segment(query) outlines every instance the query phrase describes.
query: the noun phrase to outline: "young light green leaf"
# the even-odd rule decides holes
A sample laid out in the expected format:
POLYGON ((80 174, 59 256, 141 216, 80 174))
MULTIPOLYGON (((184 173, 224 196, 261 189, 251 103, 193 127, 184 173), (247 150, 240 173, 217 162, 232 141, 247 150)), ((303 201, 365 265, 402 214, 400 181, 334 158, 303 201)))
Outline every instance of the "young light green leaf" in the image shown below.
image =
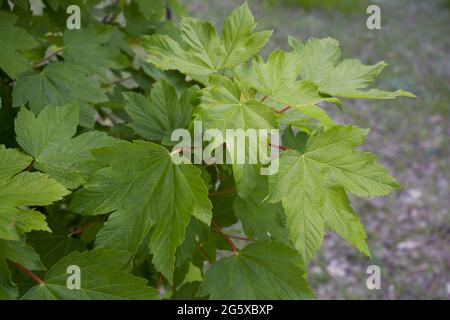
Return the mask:
POLYGON ((336 40, 329 38, 319 39, 311 38, 304 45, 294 38, 290 38, 289 43, 297 53, 302 63, 300 74, 301 78, 312 81, 319 86, 320 92, 334 96, 349 98, 388 99, 393 99, 399 96, 415 97, 414 94, 401 90, 391 92, 376 90, 363 91, 381 72, 388 65, 382 62, 370 66, 364 65, 359 61, 354 59, 350 59, 339 62, 341 54, 339 44, 336 40))
POLYGON ((267 129, 276 128, 278 124, 276 114, 267 105, 259 101, 253 100, 241 102, 241 91, 238 84, 225 77, 217 75, 210 76, 210 85, 202 90, 201 102, 199 106, 199 120, 202 120, 204 128, 215 128, 224 132, 227 129, 267 129))
POLYGON ((209 22, 191 18, 183 18, 180 24, 181 45, 167 35, 152 35, 143 37, 143 45, 149 55, 147 59, 161 69, 168 70, 178 70, 193 77, 204 76, 226 69, 230 69, 247 60, 257 53, 267 42, 272 31, 253 32, 256 25, 246 2, 237 9, 226 19, 220 40, 215 29, 209 22))
POLYGON ((225 21, 221 36, 221 39, 225 49, 226 54, 221 65, 221 68, 232 68, 241 63, 246 61, 256 54, 268 41, 273 31, 252 32, 256 26, 254 19, 249 9, 247 3, 245 3, 233 11, 225 21))
POLYGON ((269 177, 270 189, 268 201, 276 202, 281 200, 287 216, 287 222, 291 239, 307 265, 314 253, 319 249, 323 236, 325 223, 354 244, 365 254, 370 254, 365 241, 366 237, 362 226, 350 207, 344 190, 348 191, 360 196, 369 196, 386 195, 399 187, 398 183, 388 173, 383 167, 376 163, 376 157, 369 153, 353 150, 362 143, 367 131, 356 127, 339 125, 331 128, 324 132, 320 132, 310 137, 303 154, 293 150, 282 153, 280 161, 280 170, 276 175, 269 177))

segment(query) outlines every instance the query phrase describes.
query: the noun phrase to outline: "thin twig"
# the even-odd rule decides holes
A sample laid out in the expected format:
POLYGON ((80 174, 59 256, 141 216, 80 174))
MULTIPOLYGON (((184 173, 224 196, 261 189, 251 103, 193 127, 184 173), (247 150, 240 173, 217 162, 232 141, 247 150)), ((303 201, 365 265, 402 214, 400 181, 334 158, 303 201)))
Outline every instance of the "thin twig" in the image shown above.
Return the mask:
POLYGON ((40 277, 35 274, 30 270, 25 267, 19 263, 17 262, 15 262, 15 265, 25 273, 34 281, 39 285, 44 284, 44 282, 40 277))
POLYGON ((203 247, 201 243, 198 243, 198 247, 199 249, 206 258, 210 264, 212 263, 212 259, 211 258, 207 252, 203 247))
POLYGON ((163 276, 162 272, 160 272, 156 285, 156 289, 159 291, 163 280, 163 276))
POLYGON ((284 150, 282 151, 287 150, 288 150, 292 149, 286 146, 280 145, 276 145, 270 144, 270 147, 278 148, 280 150, 284 150))
POLYGON ((64 48, 60 48, 47 56, 42 58, 42 59, 35 61, 33 63, 34 66, 37 66, 50 59, 60 53, 64 50, 64 48))
POLYGON ((278 112, 283 113, 290 109, 292 107, 288 106, 286 106, 283 108, 278 110, 278 112))
POLYGON ((266 95, 259 101, 263 102, 269 97, 266 95))
POLYGON ((224 233, 224 232, 215 222, 211 220, 211 224, 219 233, 225 240, 229 245, 233 251, 233 252, 238 253, 239 253, 239 251, 232 241, 228 236, 228 235, 224 233))

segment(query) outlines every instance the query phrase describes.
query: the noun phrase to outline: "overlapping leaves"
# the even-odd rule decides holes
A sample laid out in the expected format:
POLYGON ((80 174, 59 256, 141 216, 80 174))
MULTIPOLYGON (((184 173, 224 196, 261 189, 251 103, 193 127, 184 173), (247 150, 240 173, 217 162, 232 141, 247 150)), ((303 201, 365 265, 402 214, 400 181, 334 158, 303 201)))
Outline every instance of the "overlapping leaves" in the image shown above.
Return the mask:
POLYGON ((145 36, 143 40, 145 49, 149 55, 148 60, 163 70, 177 70, 195 77, 207 76, 218 71, 232 68, 249 59, 265 45, 271 35, 271 31, 252 32, 256 25, 247 4, 243 4, 238 8, 226 19, 220 39, 217 35, 214 26, 209 22, 192 18, 184 18, 180 24, 180 33, 181 43, 166 35, 159 35, 145 36))

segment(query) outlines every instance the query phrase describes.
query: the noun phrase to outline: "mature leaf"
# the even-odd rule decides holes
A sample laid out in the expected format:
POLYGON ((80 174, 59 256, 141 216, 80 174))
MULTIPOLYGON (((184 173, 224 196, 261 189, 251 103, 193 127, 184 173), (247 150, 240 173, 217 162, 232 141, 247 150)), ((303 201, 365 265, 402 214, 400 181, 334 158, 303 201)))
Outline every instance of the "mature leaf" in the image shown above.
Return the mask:
POLYGON ((324 132, 320 132, 310 137, 303 154, 293 150, 282 153, 280 161, 280 169, 276 175, 269 177, 270 189, 268 201, 276 202, 281 200, 286 213, 290 237, 299 251, 306 265, 314 254, 319 248, 323 237, 325 223, 359 248, 364 254, 369 254, 365 241, 366 237, 362 226, 350 206, 344 190, 348 191, 360 196, 373 196, 386 195, 400 186, 388 173, 383 167, 376 163, 376 157, 370 153, 353 150, 362 143, 368 131, 350 126, 335 126, 324 132))
POLYGON ((176 249, 183 241, 185 234, 185 230, 191 215, 208 225, 211 217, 211 205, 207 197, 207 189, 204 182, 200 176, 200 171, 192 165, 175 165, 168 150, 156 144, 140 141, 136 141, 132 143, 123 142, 113 147, 100 149, 95 152, 96 157, 108 164, 106 168, 96 172, 85 188, 75 194, 71 207, 78 213, 90 215, 115 211, 98 235, 98 246, 124 249, 134 252, 150 229, 150 250, 153 254, 153 262, 158 270, 162 272, 167 279, 171 279, 174 267, 176 249))
POLYGON ((329 95, 347 98, 390 99, 393 99, 399 96, 415 97, 413 94, 402 90, 391 92, 376 90, 363 91, 381 72, 388 65, 383 62, 370 66, 364 65, 359 60, 350 59, 339 62, 341 54, 339 44, 336 40, 329 38, 319 39, 311 38, 304 45, 294 38, 290 38, 289 43, 297 53, 302 63, 300 74, 302 79, 310 80, 317 84, 321 92, 329 95))
POLYGON ((27 206, 34 205, 41 206, 50 204, 55 201, 59 200, 70 192, 57 182, 51 179, 45 174, 37 172, 30 173, 28 172, 23 172, 13 176, 12 176, 0 182, 0 203, 12 206, 27 206))
POLYGON ((242 299, 246 300, 253 299, 303 299, 312 298, 313 294, 306 281, 305 274, 302 263, 296 251, 281 243, 275 242, 262 242, 248 245, 240 253, 230 257, 226 257, 214 263, 204 276, 204 280, 197 294, 198 296, 209 295, 209 299, 242 299))
POLYGON ((42 263, 38 255, 32 247, 26 244, 22 240, 18 241, 11 241, 0 239, 0 299, 16 299, 18 295, 18 289, 11 279, 11 273, 8 266, 7 261, 8 260, 12 262, 17 263, 31 270, 45 270, 45 267, 42 263))
POLYGON ((47 106, 59 107, 72 102, 77 102, 80 107, 80 121, 83 126, 91 126, 94 120, 92 107, 89 104, 103 102, 107 100, 106 96, 95 81, 89 78, 83 68, 80 68, 75 65, 61 62, 57 62, 46 66, 40 74, 33 71, 22 74, 17 81, 13 94, 13 105, 18 107, 28 103, 31 110, 36 114, 47 106))
POLYGON ((110 250, 98 249, 91 251, 86 251, 82 253, 74 252, 65 257, 55 264, 47 273, 44 278, 44 283, 30 289, 22 298, 26 300, 33 299, 68 299, 72 300, 111 299, 137 299, 142 300, 157 299, 158 295, 156 290, 146 286, 147 280, 134 276, 125 270, 131 258, 131 254, 125 251, 109 249, 110 250), (81 288, 76 290, 70 290, 67 286, 67 268, 72 265, 77 265, 80 269, 80 284, 81 288))
POLYGON ((25 50, 33 48, 37 45, 37 41, 23 29, 15 26, 15 25, 19 17, 4 12, 0 12, 0 40, 1 44, 0 49, 0 68, 4 70, 12 79, 17 79, 20 74, 25 71, 31 69, 31 65, 20 52, 20 50, 25 50))
POLYGON ((256 186, 249 195, 245 198, 236 197, 234 201, 234 211, 236 216, 242 223, 244 231, 249 237, 258 239, 259 240, 267 240, 272 238, 284 242, 288 242, 287 229, 285 225, 283 207, 279 204, 275 204, 264 202, 264 199, 267 195, 269 190, 268 185, 267 178, 259 177, 256 186))
POLYGON ((31 158, 14 149, 7 149, 0 145, 0 239, 19 240, 21 234, 34 230, 44 230, 49 231, 43 215, 33 210, 23 210, 16 207, 20 206, 43 205, 48 205, 60 199, 69 193, 64 187, 44 174, 37 172, 32 173, 26 172, 18 173, 25 169, 31 161, 31 158))
POLYGON ((169 140, 173 130, 180 128, 185 128, 188 124, 192 115, 193 107, 191 100, 194 94, 193 90, 185 91, 178 97, 176 90, 170 83, 165 80, 159 80, 153 87, 149 96, 146 97, 138 93, 128 92, 124 94, 126 102, 125 109, 132 119, 130 126, 141 136, 149 140, 155 140, 160 141, 169 140))
POLYGON ((34 158, 34 167, 47 173, 53 178, 69 188, 76 188, 80 185, 86 182, 87 177, 97 169, 102 167, 95 159, 90 152, 91 149, 108 146, 117 142, 117 140, 102 132, 88 132, 72 138, 75 135, 79 117, 78 114, 78 107, 73 104, 54 108, 48 107, 41 111, 38 117, 25 108, 21 109, 15 122, 15 128, 18 142, 22 148, 34 158))
POLYGON ((66 62, 85 67, 90 71, 102 75, 104 75, 106 69, 121 69, 125 67, 127 63, 127 60, 125 56, 121 54, 118 48, 107 44, 113 34, 113 29, 107 26, 101 25, 95 26, 91 25, 91 26, 77 30, 66 29, 64 33, 64 58, 66 62))
POLYGON ((33 246, 39 254, 44 265, 49 268, 56 264, 63 257, 74 251, 84 251, 85 249, 83 242, 70 236, 68 230, 61 225, 55 223, 55 220, 49 218, 49 224, 52 230, 52 233, 39 231, 31 233, 27 235, 27 242, 33 246))

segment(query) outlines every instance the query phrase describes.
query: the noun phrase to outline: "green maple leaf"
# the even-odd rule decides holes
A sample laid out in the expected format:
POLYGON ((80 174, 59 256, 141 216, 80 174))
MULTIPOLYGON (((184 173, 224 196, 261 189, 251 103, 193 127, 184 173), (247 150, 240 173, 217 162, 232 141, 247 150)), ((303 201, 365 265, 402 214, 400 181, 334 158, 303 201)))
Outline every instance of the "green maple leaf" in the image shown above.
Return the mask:
POLYGON ((302 66, 299 56, 294 52, 287 52, 279 50, 275 50, 268 58, 266 64, 259 55, 253 61, 252 67, 244 66, 236 69, 237 76, 241 84, 246 87, 250 87, 284 105, 287 105, 328 126, 334 125, 333 121, 324 110, 317 106, 318 103, 326 101, 336 103, 338 101, 320 95, 318 86, 311 81, 305 80, 297 80, 302 66))
MULTIPOLYGON (((200 121, 205 129, 216 129, 225 134, 227 129, 240 129, 244 130, 251 129, 265 129, 269 130, 278 126, 278 117, 272 109, 262 102, 253 99, 247 100, 240 88, 238 84, 223 76, 217 75, 210 75, 209 86, 202 90, 201 102, 196 112, 200 121)), ((251 191, 256 184, 257 174, 257 166, 247 164, 233 164, 233 170, 239 194, 244 197, 251 191)), ((234 139, 234 137, 224 137, 228 151, 233 144, 228 138, 234 139)), ((256 152, 257 150, 246 151, 246 157, 249 157, 250 152, 256 152)))
POLYGON ((36 286, 27 291, 21 299, 27 300, 38 299, 65 299, 74 300, 109 299, 128 299, 139 300, 158 299, 158 294, 156 290, 146 286, 147 280, 135 276, 127 272, 127 266, 131 258, 131 254, 127 251, 108 249, 110 250, 99 249, 91 251, 86 251, 82 253, 74 252, 65 257, 55 264, 47 273, 43 279, 44 283, 36 286), (80 289, 74 289, 72 290, 67 287, 67 267, 74 265, 80 268, 80 289))
POLYGON ((278 124, 277 116, 273 110, 268 106, 262 102, 253 99, 248 101, 241 99, 242 93, 238 84, 223 76, 217 75, 212 75, 209 80, 210 85, 202 90, 201 102, 198 109, 199 118, 205 128, 214 128, 225 132, 226 129, 267 129, 276 128, 278 124))
POLYGON ((153 87, 149 96, 146 97, 138 93, 128 92, 124 94, 126 102, 125 109, 133 121, 130 124, 134 131, 144 138, 149 140, 164 141, 169 141, 173 130, 180 128, 185 128, 188 124, 192 115, 193 107, 191 100, 194 96, 195 88, 185 91, 179 96, 173 86, 165 80, 159 80, 153 87))
POLYGON ((15 26, 18 19, 18 17, 4 12, 0 12, 0 40, 1 44, 0 49, 0 68, 4 70, 12 79, 18 79, 19 74, 27 70, 31 69, 31 64, 20 52, 20 50, 25 50, 33 48, 37 45, 37 41, 23 29, 15 26))
POLYGON ((164 14, 166 9, 165 2, 164 0, 155 0, 151 1, 143 0, 139 0, 137 1, 139 8, 140 11, 147 20, 151 21, 155 20, 159 20, 164 14))
POLYGON ((86 248, 85 244, 79 239, 72 237, 69 233, 69 228, 66 227, 54 217, 50 215, 47 219, 52 232, 35 231, 27 234, 27 243, 31 245, 35 248, 41 259, 43 264, 48 268, 53 266, 63 257, 74 251, 84 251, 86 248))
POLYGON ((361 196, 379 196, 386 195, 399 187, 398 183, 389 175, 388 171, 376 162, 376 156, 370 153, 354 150, 357 146, 361 145, 368 131, 351 126, 343 126, 339 125, 311 136, 307 142, 304 154, 293 150, 281 153, 279 173, 269 177, 270 191, 267 201, 274 202, 281 201, 285 210, 290 237, 306 264, 320 247, 324 232, 325 225, 329 226, 351 242, 365 254, 370 255, 365 241, 365 232, 357 216, 350 207, 345 191, 361 196))
POLYGON ((0 239, 0 299, 16 299, 18 295, 18 289, 11 279, 11 273, 7 264, 7 260, 17 263, 31 270, 45 270, 45 267, 40 260, 39 256, 32 247, 26 244, 22 241, 11 241, 0 239))
POLYGON ((17 137, 17 141, 24 150, 34 158, 34 167, 49 174, 49 176, 58 181, 68 188, 75 188, 84 183, 89 176, 97 169, 101 168, 96 160, 90 152, 90 149, 103 147, 111 145, 118 141, 105 133, 95 131, 83 133, 74 138, 79 120, 79 114, 77 105, 72 104, 60 107, 48 107, 41 111, 37 118, 32 112, 23 107, 19 112, 15 122, 15 129, 17 137))
POLYGON ((238 77, 244 85, 249 86, 254 88, 263 94, 273 98, 278 102, 292 106, 303 105, 313 105, 326 99, 319 94, 318 87, 313 82, 305 80, 297 81, 302 66, 301 61, 295 52, 287 52, 280 50, 275 50, 268 58, 266 64, 259 55, 254 60, 251 68, 244 66, 236 70, 238 77))
POLYGON ((19 240, 21 234, 34 230, 41 230, 50 231, 43 215, 33 210, 19 209, 20 206, 48 205, 60 199, 69 193, 64 187, 44 174, 37 172, 22 172, 31 162, 31 158, 14 149, 7 149, 0 145, 0 175, 2 179, 0 181, 0 239, 19 240))
POLYGON ((302 262, 295 250, 281 243, 275 242, 263 242, 259 243, 250 244, 237 254, 230 257, 225 257, 211 265, 211 267, 205 274, 204 279, 197 294, 199 296, 204 296, 209 295, 209 299, 240 299, 244 300, 259 299, 306 299, 314 296, 306 281, 302 262))
POLYGON ((108 26, 101 25, 91 26, 78 30, 71 30, 67 29, 64 33, 64 60, 75 65, 85 67, 90 71, 104 76, 106 69, 121 69, 125 67, 128 62, 126 57, 120 53, 119 48, 107 44, 113 35, 114 29, 108 26))
POLYGON ((90 79, 87 75, 84 69, 70 63, 57 62, 47 66, 39 73, 32 71, 24 73, 18 78, 13 94, 13 106, 18 107, 28 103, 31 110, 37 115, 43 109, 48 106, 57 107, 73 102, 77 102, 80 107, 80 124, 84 126, 92 126, 94 121, 94 111, 91 104, 107 101, 107 97, 95 81, 90 79))
POLYGON ((161 69, 168 70, 177 70, 193 76, 207 76, 220 70, 229 69, 249 59, 265 45, 271 35, 271 31, 253 32, 255 25, 253 17, 246 3, 232 12, 225 22, 220 40, 212 23, 192 18, 183 18, 180 24, 180 34, 182 42, 180 44, 167 35, 153 35, 143 37, 143 45, 149 55, 147 59, 161 69))
POLYGON ((148 142, 136 141, 132 143, 123 142, 115 146, 96 150, 95 154, 99 160, 105 162, 107 167, 96 172, 85 188, 75 194, 71 207, 78 213, 89 215, 104 213, 115 211, 98 234, 96 245, 102 247, 125 249, 134 252, 148 233, 150 233, 150 250, 153 255, 153 262, 158 270, 162 272, 167 279, 171 280, 174 267, 176 249, 183 241, 187 224, 192 216, 209 225, 211 217, 211 204, 207 196, 207 188, 200 175, 200 171, 192 165, 175 165, 168 150, 161 146, 148 142))
POLYGON ((284 242, 288 242, 287 235, 287 230, 285 224, 283 207, 278 203, 274 204, 263 201, 267 195, 269 190, 267 178, 263 177, 259 177, 256 185, 249 194, 245 198, 237 197, 235 198, 233 206, 235 215, 242 223, 246 235, 259 240, 267 240, 272 238, 284 242))
POLYGON ((361 90, 367 88, 370 83, 376 78, 387 65, 383 61, 371 66, 363 65, 360 61, 353 59, 349 59, 339 62, 341 55, 339 44, 336 40, 329 38, 319 39, 311 38, 304 44, 300 43, 297 39, 290 37, 289 43, 297 53, 302 63, 300 74, 300 78, 312 81, 319 86, 320 92, 334 96, 349 98, 388 99, 393 99, 400 96, 415 97, 414 94, 401 90, 393 92, 372 89, 367 91, 361 90))

